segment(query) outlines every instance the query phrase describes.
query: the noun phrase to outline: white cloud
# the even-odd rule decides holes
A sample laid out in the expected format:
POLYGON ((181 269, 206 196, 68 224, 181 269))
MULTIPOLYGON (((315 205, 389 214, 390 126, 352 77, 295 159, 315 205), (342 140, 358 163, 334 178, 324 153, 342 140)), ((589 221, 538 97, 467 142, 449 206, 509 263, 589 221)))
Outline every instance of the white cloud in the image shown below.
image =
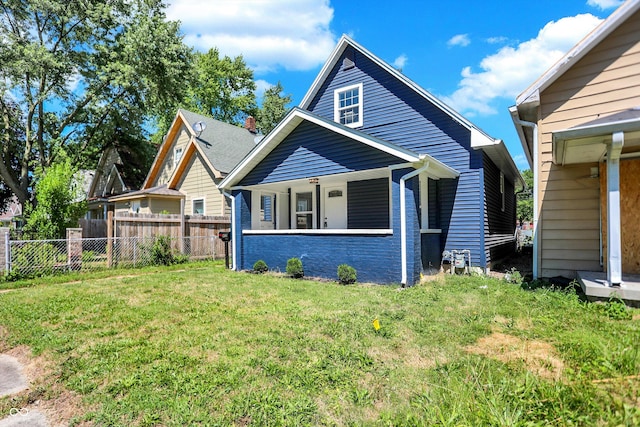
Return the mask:
POLYGON ((397 69, 398 69, 402 70, 405 66, 408 61, 408 57, 404 54, 399 55, 394 61, 392 65, 397 69))
POLYGON ((255 81, 256 85, 256 98, 261 100, 263 96, 266 91, 275 85, 270 83, 265 80, 261 79, 259 79, 255 81))
POLYGON ((222 55, 237 56, 242 54, 246 63, 258 73, 282 67, 289 70, 308 70, 324 62, 334 48, 337 38, 330 30, 329 25, 333 18, 333 11, 328 0, 219 0, 208 2, 197 0, 170 0, 167 15, 168 19, 181 21, 181 27, 186 43, 203 52, 216 46, 222 55))
POLYGON ((486 39, 487 43, 492 44, 502 44, 507 42, 508 40, 508 38, 503 36, 498 36, 494 37, 491 37, 486 39))
POLYGON ((447 41, 447 45, 451 47, 454 46, 459 46, 464 47, 468 46, 471 42, 469 38, 468 34, 459 34, 452 37, 452 38, 447 41))
POLYGON ((488 115, 497 113, 491 102, 498 98, 506 98, 512 100, 530 85, 600 22, 600 19, 590 14, 583 14, 547 23, 539 32, 536 38, 522 43, 515 47, 505 46, 496 53, 485 57, 480 64, 481 72, 475 72, 468 66, 461 71, 462 79, 457 90, 450 96, 443 97, 443 100, 456 110, 469 115, 478 114, 488 115))
POLYGON ((602 10, 613 8, 620 6, 623 2, 623 0, 588 0, 587 3, 590 6, 598 8, 602 10))

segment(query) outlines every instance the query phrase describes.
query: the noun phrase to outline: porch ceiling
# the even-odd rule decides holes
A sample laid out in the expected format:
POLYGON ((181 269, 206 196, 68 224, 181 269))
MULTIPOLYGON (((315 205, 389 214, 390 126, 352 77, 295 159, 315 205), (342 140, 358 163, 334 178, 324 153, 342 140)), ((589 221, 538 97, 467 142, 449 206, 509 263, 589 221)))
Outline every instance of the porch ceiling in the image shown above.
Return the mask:
POLYGON ((624 144, 623 153, 640 151, 640 107, 632 109, 594 120, 573 128, 553 132, 553 163, 562 165, 597 162, 602 161, 606 155, 607 147, 611 143, 613 132, 624 132, 624 144))

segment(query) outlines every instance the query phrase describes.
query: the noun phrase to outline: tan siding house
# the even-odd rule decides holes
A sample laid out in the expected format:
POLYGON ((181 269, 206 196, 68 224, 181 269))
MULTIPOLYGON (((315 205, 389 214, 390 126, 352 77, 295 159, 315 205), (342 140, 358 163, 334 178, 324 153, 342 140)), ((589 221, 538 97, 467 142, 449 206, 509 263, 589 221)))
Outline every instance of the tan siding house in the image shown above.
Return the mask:
POLYGON ((115 204, 115 213, 161 213, 216 216, 228 215, 230 210, 228 201, 218 188, 219 182, 254 148, 257 137, 253 118, 249 118, 245 129, 181 109, 177 114, 140 190, 110 199, 115 204))
POLYGON ((582 271, 606 273, 607 283, 616 286, 622 283, 622 274, 640 274, 640 250, 629 242, 640 241, 638 217, 640 186, 637 185, 640 159, 640 0, 631 0, 626 2, 555 65, 519 96, 511 114, 534 174, 535 195, 534 222, 534 277, 547 278, 557 276, 573 278, 580 277, 582 271), (613 179, 607 180, 607 169, 613 179), (607 244, 609 234, 613 240, 607 244))

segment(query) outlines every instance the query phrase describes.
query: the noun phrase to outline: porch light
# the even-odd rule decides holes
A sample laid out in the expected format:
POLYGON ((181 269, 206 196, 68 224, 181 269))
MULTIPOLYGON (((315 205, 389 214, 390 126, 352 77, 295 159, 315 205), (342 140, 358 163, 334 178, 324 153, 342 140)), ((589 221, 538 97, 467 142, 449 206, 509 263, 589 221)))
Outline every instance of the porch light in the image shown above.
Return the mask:
POLYGON ((309 178, 309 184, 317 184, 319 182, 319 178, 315 177, 316 178, 309 178))

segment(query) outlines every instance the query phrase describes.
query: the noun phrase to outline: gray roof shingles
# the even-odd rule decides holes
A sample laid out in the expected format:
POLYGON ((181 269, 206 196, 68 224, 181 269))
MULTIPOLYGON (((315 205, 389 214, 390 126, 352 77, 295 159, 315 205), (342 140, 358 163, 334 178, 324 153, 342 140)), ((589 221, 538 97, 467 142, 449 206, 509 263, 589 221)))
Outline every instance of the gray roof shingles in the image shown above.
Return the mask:
POLYGON ((192 127, 195 122, 201 121, 205 123, 206 127, 196 140, 203 152, 215 169, 225 174, 231 171, 256 145, 255 139, 258 135, 251 132, 244 128, 219 121, 215 119, 182 109, 180 111, 192 127))

